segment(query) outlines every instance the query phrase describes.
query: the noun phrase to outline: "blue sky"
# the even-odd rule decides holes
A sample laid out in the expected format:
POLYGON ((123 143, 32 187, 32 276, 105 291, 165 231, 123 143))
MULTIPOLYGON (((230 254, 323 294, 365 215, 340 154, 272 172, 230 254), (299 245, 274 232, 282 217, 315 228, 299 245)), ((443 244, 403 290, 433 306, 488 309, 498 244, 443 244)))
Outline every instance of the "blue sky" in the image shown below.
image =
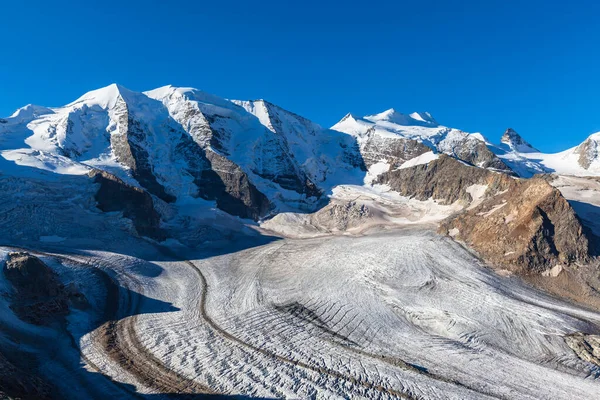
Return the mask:
POLYGON ((243 99, 264 98, 328 127, 350 112, 360 115, 376 113, 392 107, 402 112, 429 111, 442 124, 472 131, 480 131, 495 142, 509 125, 543 151, 557 151, 577 144, 600 129, 600 35, 597 22, 600 12, 599 2, 485 1, 319 1, 287 2, 264 0, 258 2, 216 1, 47 1, 3 2, 0 29, 0 116, 6 116, 27 103, 56 106, 68 103, 88 91, 116 82, 134 90, 145 90, 167 84, 196 87, 224 97, 243 99))

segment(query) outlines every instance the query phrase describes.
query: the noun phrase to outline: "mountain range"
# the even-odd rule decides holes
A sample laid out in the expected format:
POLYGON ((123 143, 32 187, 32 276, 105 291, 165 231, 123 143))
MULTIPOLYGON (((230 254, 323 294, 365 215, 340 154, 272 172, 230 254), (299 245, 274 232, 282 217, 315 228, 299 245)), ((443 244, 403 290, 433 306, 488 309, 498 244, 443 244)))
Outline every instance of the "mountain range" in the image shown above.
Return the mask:
POLYGON ((204 200, 233 215, 257 220, 282 211, 308 211, 317 209, 338 184, 363 185, 366 177, 372 180, 379 173, 429 162, 444 154, 469 165, 522 177, 530 177, 537 173, 553 173, 586 176, 600 176, 599 134, 590 135, 581 145, 556 154, 542 154, 510 128, 505 132, 499 144, 493 144, 480 134, 442 126, 428 113, 403 114, 391 109, 375 115, 360 117, 349 114, 329 129, 264 100, 247 101, 227 100, 190 88, 165 87, 139 93, 115 84, 85 94, 70 104, 56 108, 28 105, 16 111, 12 116, 0 120, 0 148, 4 171, 16 171, 15 166, 26 166, 59 174, 80 175, 96 169, 112 174, 127 184, 143 189, 162 202, 180 204, 204 200))
POLYGON ((598 392, 600 297, 600 133, 592 134, 580 145, 556 154, 543 154, 512 129, 507 129, 497 144, 482 135, 444 126, 427 112, 401 113, 393 109, 361 117, 349 113, 328 129, 265 100, 228 100, 195 89, 169 86, 138 93, 115 84, 89 92, 63 107, 26 106, 0 121, 0 398, 64 399, 145 398, 363 398, 479 399, 484 398, 591 398, 598 392))

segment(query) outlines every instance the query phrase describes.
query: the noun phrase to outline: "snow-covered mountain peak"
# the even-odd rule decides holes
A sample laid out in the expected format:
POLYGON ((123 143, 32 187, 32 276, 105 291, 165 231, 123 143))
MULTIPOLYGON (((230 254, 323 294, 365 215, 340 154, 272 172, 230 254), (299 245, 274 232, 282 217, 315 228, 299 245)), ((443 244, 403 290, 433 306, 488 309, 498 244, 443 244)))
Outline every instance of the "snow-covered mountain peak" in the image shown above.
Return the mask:
POLYGON ((534 152, 540 152, 522 138, 514 129, 508 128, 503 135, 501 139, 501 143, 507 145, 510 149, 521 153, 534 152))
POLYGON ((438 123, 437 122, 429 112, 414 112, 409 115, 412 119, 433 125, 438 125, 438 123))
POLYGON ((120 85, 114 83, 105 87, 88 92, 83 95, 76 100, 64 107, 75 108, 79 108, 84 105, 89 107, 98 106, 103 109, 113 109, 120 99, 127 102, 140 96, 141 94, 129 90, 120 85))
POLYGON ((592 134, 585 140, 589 140, 600 141, 600 132, 597 132, 592 134))
POLYGON ((352 121, 356 121, 357 118, 360 118, 355 116, 351 113, 347 113, 338 123, 340 123, 348 120, 352 121))
POLYGON ((393 122, 392 120, 401 116, 403 116, 404 115, 398 112, 393 108, 390 108, 380 113, 366 116, 363 118, 372 121, 384 121, 393 122))
POLYGON ((17 123, 21 123, 26 121, 31 120, 40 116, 53 113, 51 109, 41 106, 33 105, 34 104, 29 104, 20 108, 13 113, 9 118, 13 120, 17 123))
POLYGON ((429 113, 425 112, 422 113, 416 112, 409 114, 404 114, 396 111, 393 107, 378 114, 366 116, 363 118, 366 120, 377 124, 382 122, 405 126, 434 126, 438 124, 429 113))
POLYGON ((153 99, 163 102, 164 104, 178 102, 192 102, 197 104, 201 108, 203 112, 211 113, 211 107, 216 106, 220 107, 224 109, 232 108, 232 102, 228 100, 192 87, 179 87, 168 85, 144 92, 145 95, 153 99))

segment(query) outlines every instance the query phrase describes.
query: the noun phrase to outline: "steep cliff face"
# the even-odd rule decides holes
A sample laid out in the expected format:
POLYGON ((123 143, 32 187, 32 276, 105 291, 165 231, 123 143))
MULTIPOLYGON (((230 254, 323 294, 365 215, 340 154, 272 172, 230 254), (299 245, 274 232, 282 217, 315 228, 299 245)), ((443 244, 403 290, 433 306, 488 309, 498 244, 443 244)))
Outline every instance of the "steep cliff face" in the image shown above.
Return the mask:
POLYGON ((541 272, 557 266, 587 261, 589 252, 588 241, 581 224, 573 209, 560 192, 540 177, 528 180, 516 179, 504 174, 466 165, 450 157, 442 156, 430 163, 384 173, 379 178, 379 183, 386 184, 403 195, 422 200, 431 198, 445 204, 461 201, 466 205, 463 211, 450 217, 441 224, 440 231, 468 244, 490 263, 523 270, 541 272))
POLYGON ((216 200, 218 207, 227 213, 245 218, 255 219, 256 220, 267 214, 271 207, 271 205, 267 197, 256 188, 250 181, 247 174, 237 165, 226 158, 212 151, 207 151, 206 154, 210 164, 210 168, 202 171, 200 187, 203 197, 216 200))
POLYGON ((167 108, 170 114, 207 153, 211 150, 225 158, 245 172, 253 185, 270 199, 275 208, 282 203, 304 205, 309 207, 319 201, 320 197, 343 179, 365 168, 355 139, 347 135, 325 129, 303 117, 263 100, 249 101, 227 101, 191 88, 164 87, 145 93, 150 97, 161 101, 167 108))
POLYGON ((446 220, 440 227, 440 231, 466 243, 474 249, 484 258, 493 264, 529 272, 541 272, 556 268, 554 273, 559 273, 562 267, 577 262, 586 262, 589 258, 589 245, 580 222, 570 205, 560 193, 543 179, 534 178, 530 180, 513 180, 504 191, 483 201, 478 206, 466 210, 446 220))
POLYGON ((97 206, 100 210, 107 212, 118 211, 122 212, 124 216, 132 221, 138 234, 160 240, 164 239, 164 234, 160 228, 160 216, 154 207, 154 202, 151 196, 144 190, 127 184, 115 176, 100 170, 92 170, 88 175, 94 182, 98 184, 98 190, 95 195, 97 206))

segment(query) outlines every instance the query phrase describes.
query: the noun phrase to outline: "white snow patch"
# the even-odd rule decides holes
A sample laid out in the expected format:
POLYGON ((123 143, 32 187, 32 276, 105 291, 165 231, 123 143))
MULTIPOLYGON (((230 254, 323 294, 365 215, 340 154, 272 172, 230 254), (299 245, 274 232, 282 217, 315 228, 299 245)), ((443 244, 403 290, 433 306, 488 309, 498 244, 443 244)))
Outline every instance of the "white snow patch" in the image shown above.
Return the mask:
POLYGON ((426 164, 439 158, 439 155, 434 153, 435 152, 431 151, 420 155, 403 163, 398 169, 404 169, 412 167, 419 165, 426 164))
POLYGON ((389 171, 390 165, 386 160, 383 160, 370 166, 366 175, 365 174, 364 183, 369 186, 379 175, 389 171))
POLYGON ((464 190, 471 195, 472 201, 468 208, 468 209, 472 209, 476 207, 483 202, 485 194, 488 188, 488 185, 473 184, 464 190))
POLYGON ((563 266, 559 264, 558 264, 553 267, 549 269, 542 272, 542 275, 546 277, 556 277, 562 272, 563 268, 563 266))

